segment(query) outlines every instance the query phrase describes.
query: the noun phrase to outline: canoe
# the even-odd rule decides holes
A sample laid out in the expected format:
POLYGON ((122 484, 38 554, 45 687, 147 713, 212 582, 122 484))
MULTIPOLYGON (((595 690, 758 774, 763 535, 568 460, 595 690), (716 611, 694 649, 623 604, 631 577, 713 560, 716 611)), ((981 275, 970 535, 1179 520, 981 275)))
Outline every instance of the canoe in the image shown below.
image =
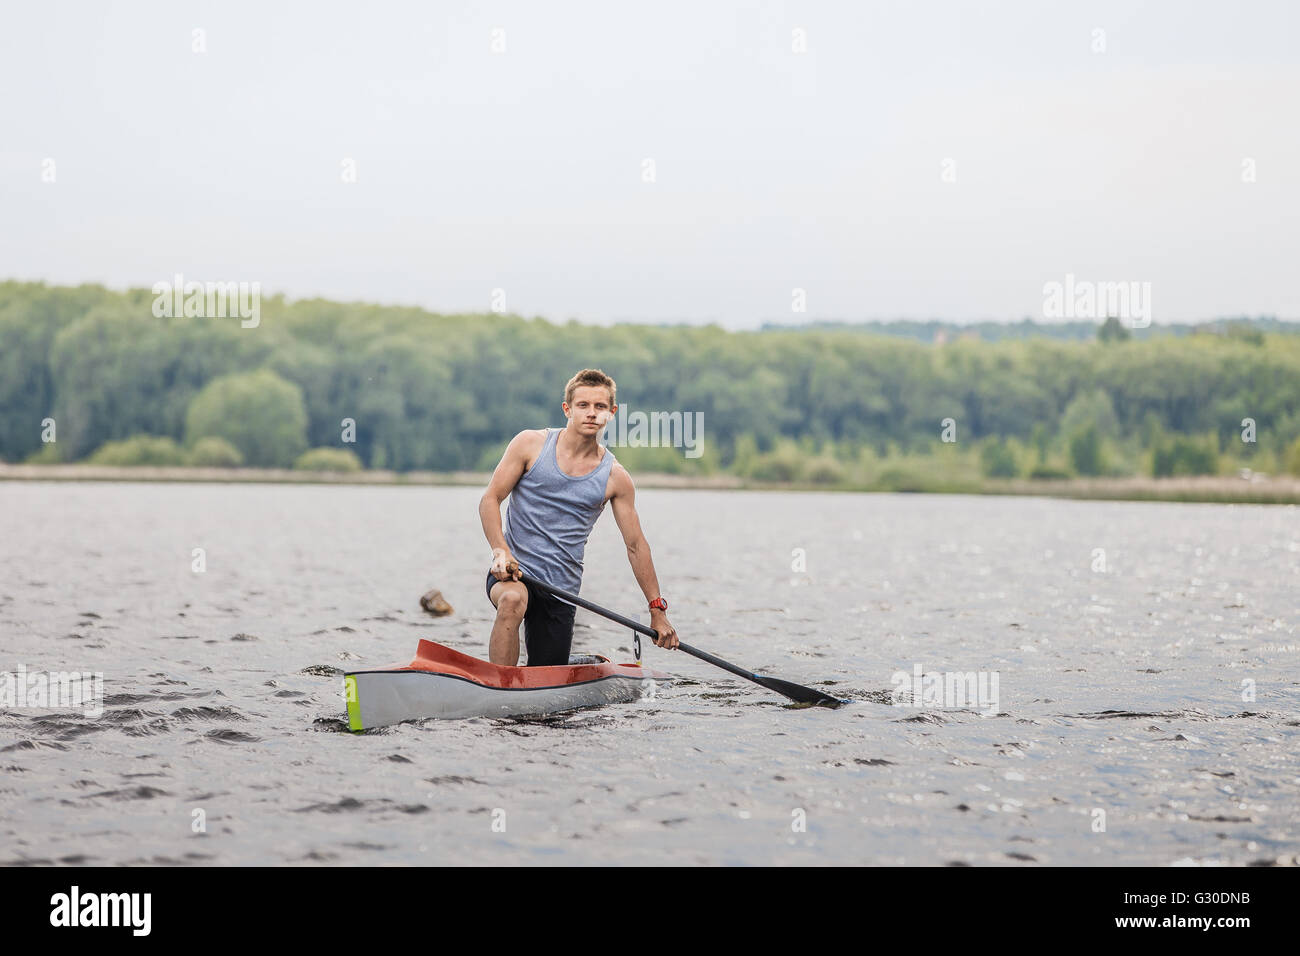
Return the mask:
POLYGON ((671 680, 670 675, 648 669, 636 664, 615 664, 604 657, 594 655, 572 656, 568 665, 525 667, 495 665, 431 641, 420 640, 415 659, 409 664, 380 669, 348 672, 344 676, 349 728, 356 731, 427 718, 456 718, 537 715, 599 705, 633 701, 655 694, 657 685, 671 680))

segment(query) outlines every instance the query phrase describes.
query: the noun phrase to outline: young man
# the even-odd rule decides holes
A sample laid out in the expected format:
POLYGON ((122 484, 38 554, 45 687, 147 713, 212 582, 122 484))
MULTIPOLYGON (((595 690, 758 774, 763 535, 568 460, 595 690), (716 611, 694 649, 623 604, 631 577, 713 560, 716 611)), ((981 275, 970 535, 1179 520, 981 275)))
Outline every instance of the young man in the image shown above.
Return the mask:
POLYGON ((630 475, 596 439, 617 410, 615 381, 598 369, 583 369, 567 382, 562 407, 568 422, 565 428, 521 431, 511 440, 480 502, 479 512, 494 560, 485 585, 498 614, 490 637, 489 658, 493 664, 517 666, 519 657, 519 625, 523 622, 530 666, 568 663, 576 607, 520 581, 520 570, 549 585, 576 594, 580 590, 586 541, 606 502, 612 502, 614 517, 624 539, 633 573, 647 599, 658 646, 673 650, 680 642, 666 615, 667 603, 660 593, 650 551, 634 507, 634 486, 630 475), (507 531, 502 532, 501 502, 510 496, 507 531))

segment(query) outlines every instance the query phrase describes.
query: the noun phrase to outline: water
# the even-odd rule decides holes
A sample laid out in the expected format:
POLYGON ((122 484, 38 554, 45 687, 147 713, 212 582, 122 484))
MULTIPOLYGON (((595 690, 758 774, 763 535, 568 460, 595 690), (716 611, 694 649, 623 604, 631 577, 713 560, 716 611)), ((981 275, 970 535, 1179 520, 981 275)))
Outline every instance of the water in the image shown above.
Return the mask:
MULTIPOLYGON (((0 669, 103 671, 105 714, 0 712, 0 862, 260 864, 596 863, 1085 865, 1291 862, 1300 852, 1300 634, 1300 514, 1296 508, 933 496, 639 491, 638 506, 681 637, 736 663, 855 699, 840 711, 787 709, 775 695, 699 661, 647 646, 648 663, 686 678, 650 700, 536 720, 427 721, 354 736, 344 731, 341 669, 407 662, 422 635, 484 657, 492 610, 482 590, 489 553, 477 521, 477 488, 0 483, 0 669), (923 670, 997 673, 997 708, 893 707, 893 674, 923 670), (429 587, 440 587, 456 613, 435 621, 416 604, 429 587)), ((602 517, 590 545, 583 596, 632 615, 642 606, 612 517, 602 517)), ((581 610, 575 649, 629 659, 627 633, 581 610)))

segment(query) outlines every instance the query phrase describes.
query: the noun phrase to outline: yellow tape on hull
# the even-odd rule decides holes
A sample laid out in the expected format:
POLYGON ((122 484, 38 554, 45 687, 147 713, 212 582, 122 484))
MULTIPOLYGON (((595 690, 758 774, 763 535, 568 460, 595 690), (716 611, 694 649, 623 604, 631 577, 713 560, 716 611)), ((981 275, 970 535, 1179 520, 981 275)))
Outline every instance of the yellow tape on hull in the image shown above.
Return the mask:
POLYGON ((364 730, 362 722, 355 677, 354 675, 345 675, 345 691, 349 728, 352 732, 364 730))

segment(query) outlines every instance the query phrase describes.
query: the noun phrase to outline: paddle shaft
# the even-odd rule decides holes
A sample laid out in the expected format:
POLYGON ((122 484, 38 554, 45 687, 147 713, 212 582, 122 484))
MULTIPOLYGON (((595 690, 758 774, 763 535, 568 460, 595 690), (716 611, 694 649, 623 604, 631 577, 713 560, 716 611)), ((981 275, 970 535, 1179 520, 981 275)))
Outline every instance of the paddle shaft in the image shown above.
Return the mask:
MULTIPOLYGON (((648 626, 588 601, 576 595, 549 585, 521 572, 521 580, 525 583, 550 593, 564 600, 598 614, 627 627, 645 636, 655 639, 659 637, 658 632, 648 626)), ((678 649, 748 680, 755 680, 757 675, 679 640, 678 649)))

